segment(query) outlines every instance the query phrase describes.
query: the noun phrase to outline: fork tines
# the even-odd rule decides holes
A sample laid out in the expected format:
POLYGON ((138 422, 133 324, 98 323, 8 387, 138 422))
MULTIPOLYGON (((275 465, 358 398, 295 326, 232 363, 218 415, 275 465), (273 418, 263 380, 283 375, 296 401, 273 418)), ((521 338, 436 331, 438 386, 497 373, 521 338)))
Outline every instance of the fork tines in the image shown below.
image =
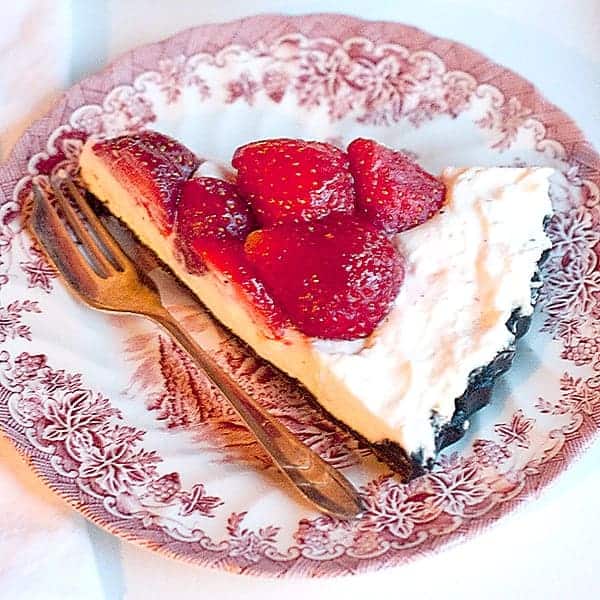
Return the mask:
MULTIPOLYGON (((124 271, 130 261, 91 209, 84 196, 69 176, 65 175, 51 178, 51 186, 55 196, 57 205, 86 255, 88 264, 99 277, 106 278, 116 271, 124 271)), ((46 216, 46 225, 50 225, 55 238, 60 239, 60 245, 67 248, 69 253, 81 255, 81 251, 66 232, 57 212, 38 187, 34 186, 34 191, 38 207, 46 216)), ((35 208, 33 218, 35 219, 35 208)))

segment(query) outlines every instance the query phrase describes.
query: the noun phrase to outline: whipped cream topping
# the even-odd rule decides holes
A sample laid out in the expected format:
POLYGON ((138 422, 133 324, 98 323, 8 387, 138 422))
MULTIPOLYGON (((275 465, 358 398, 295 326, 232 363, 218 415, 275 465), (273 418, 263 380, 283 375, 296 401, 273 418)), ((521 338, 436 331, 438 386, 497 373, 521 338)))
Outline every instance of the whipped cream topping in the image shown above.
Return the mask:
MULTIPOLYGON (((177 258, 173 238, 162 237, 145 212, 112 175, 108 166, 97 158, 87 143, 80 159, 82 175, 89 188, 150 247, 199 298, 219 320, 252 347, 258 354, 304 384, 326 410, 370 441, 392 440, 411 453, 422 450, 425 458, 434 456, 434 433, 431 422, 432 413, 442 422, 449 420, 454 411, 454 402, 468 386, 468 375, 475 369, 488 363, 514 340, 505 325, 514 309, 520 309, 522 314, 531 314, 530 283, 542 252, 551 245, 543 230, 543 218, 552 212, 547 190, 551 168, 496 168, 446 169, 441 176, 448 188, 448 202, 438 214, 421 226, 395 236, 394 242, 406 258, 406 277, 399 294, 388 316, 367 340, 343 341, 311 339, 294 329, 287 330, 283 339, 273 339, 249 304, 241 301, 222 273, 190 274, 177 258)), ((223 167, 206 161, 197 173, 207 176, 222 176, 223 167)))
MULTIPOLYGON (((407 273, 399 294, 389 315, 365 342, 313 341, 321 355, 323 365, 344 381, 347 392, 362 400, 373 416, 395 432, 395 437, 407 451, 424 450, 426 456, 433 456, 435 448, 430 416, 435 412, 443 422, 450 420, 455 408, 455 400, 467 389, 469 373, 494 359, 498 352, 508 347, 515 338, 505 326, 514 309, 519 309, 522 315, 532 314, 530 282, 543 251, 552 245, 543 228, 543 220, 552 210, 548 194, 548 179, 553 169, 473 168, 469 169, 446 169, 441 176, 448 188, 448 202, 439 213, 421 226, 395 236, 394 242, 406 258, 407 273)), ((355 417, 340 406, 341 420, 352 423, 355 417)), ((373 427, 368 437, 378 436, 373 427)))
POLYGON ((224 163, 213 160, 203 160, 196 170, 193 176, 196 177, 210 177, 224 180, 235 183, 236 177, 236 171, 231 166, 224 163))

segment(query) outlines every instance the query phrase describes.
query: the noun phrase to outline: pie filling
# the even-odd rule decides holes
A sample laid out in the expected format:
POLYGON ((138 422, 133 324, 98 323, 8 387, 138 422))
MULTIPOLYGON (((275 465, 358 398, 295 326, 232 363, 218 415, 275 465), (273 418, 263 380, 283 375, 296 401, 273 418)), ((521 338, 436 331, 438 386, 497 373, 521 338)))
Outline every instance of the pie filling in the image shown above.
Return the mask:
MULTIPOLYGON (((392 242, 404 258, 404 279, 388 313, 369 336, 351 340, 312 338, 284 320, 274 328, 246 288, 236 284, 226 272, 209 263, 202 271, 187 268, 174 233, 157 226, 145 206, 107 160, 95 152, 93 141, 86 142, 80 159, 81 175, 88 189, 136 234, 204 304, 218 320, 274 365, 302 383, 325 410, 371 443, 390 441, 401 446, 409 455, 421 453, 425 460, 435 456, 434 420, 438 426, 450 420, 455 410, 455 401, 468 387, 469 373, 493 360, 498 353, 511 345, 515 337, 505 326, 514 310, 529 316, 533 310, 529 286, 543 252, 552 245, 544 230, 544 219, 553 212, 547 191, 552 168, 446 168, 439 178, 446 186, 446 200, 440 210, 422 224, 391 236, 392 242)), ((201 174, 224 171, 206 162, 200 166, 201 174)))

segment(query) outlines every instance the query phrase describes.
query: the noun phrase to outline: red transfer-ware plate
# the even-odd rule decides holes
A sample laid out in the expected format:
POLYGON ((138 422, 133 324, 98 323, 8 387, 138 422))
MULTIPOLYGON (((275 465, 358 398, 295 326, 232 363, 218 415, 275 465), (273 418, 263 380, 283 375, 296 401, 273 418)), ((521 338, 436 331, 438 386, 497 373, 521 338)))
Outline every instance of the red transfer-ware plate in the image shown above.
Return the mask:
POLYGON ((337 15, 297 17, 261 16, 227 24, 202 26, 128 53, 105 70, 70 89, 47 116, 30 127, 0 171, 0 427, 46 484, 92 521, 120 537, 185 561, 252 574, 321 576, 351 573, 400 563, 478 531, 541 490, 597 436, 600 419, 600 160, 571 120, 537 93, 530 83, 469 48, 400 24, 368 22, 337 15), (224 367, 303 440, 344 472, 362 491, 367 509, 360 521, 344 522, 320 515, 296 501, 234 414, 171 341, 143 319, 95 313, 72 299, 23 226, 33 181, 49 194, 48 176, 60 169, 74 170, 83 141, 91 134, 115 134, 148 126, 173 135, 201 154, 227 161, 235 147, 252 139, 281 136, 327 139, 342 144, 361 135, 410 151, 431 172, 447 165, 549 165, 559 170, 551 190, 556 213, 548 229, 555 246, 545 268, 546 285, 530 333, 520 345, 514 368, 498 385, 493 404, 476 416, 465 440, 444 453, 434 471, 406 485, 395 479, 368 451, 309 406, 301 389, 259 360, 208 317, 192 298, 165 280, 163 291, 171 307, 224 367))

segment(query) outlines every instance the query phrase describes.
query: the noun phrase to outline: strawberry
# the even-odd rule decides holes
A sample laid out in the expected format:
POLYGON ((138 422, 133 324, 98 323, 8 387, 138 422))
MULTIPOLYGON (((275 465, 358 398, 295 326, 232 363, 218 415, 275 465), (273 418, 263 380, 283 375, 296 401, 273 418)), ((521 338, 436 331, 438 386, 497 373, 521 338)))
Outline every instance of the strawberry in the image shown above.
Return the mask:
POLYGON ((197 253, 198 261, 216 271, 224 278, 232 284, 231 288, 237 296, 238 300, 250 304, 255 314, 259 315, 266 326, 267 330, 272 337, 279 338, 285 326, 289 325, 289 321, 259 278, 256 270, 245 255, 242 242, 235 239, 224 240, 214 238, 210 238, 201 242, 197 242, 192 245, 192 249, 197 253))
POLYGON ((183 256, 189 271, 196 273, 201 272, 205 269, 200 260, 199 250, 207 242, 231 240, 243 241, 248 233, 254 228, 254 218, 247 203, 238 196, 235 186, 228 182, 210 177, 195 177, 184 183, 180 200, 177 208, 176 221, 177 245, 183 256))
POLYGON ((157 132, 150 130, 96 142, 93 147, 93 151, 122 184, 144 207, 163 235, 169 235, 173 227, 176 209, 183 184, 198 166, 199 162, 196 156, 183 145, 169 137, 157 132))
POLYGON ((348 213, 354 211, 354 192, 347 155, 334 146, 324 143, 282 138, 254 142, 238 148, 233 155, 232 164, 238 171, 237 182, 240 195, 250 203, 260 224, 265 227, 286 223, 312 222, 333 213, 348 213))
POLYGON ((246 258, 243 248, 243 241, 254 226, 254 218, 247 203, 240 198, 234 185, 222 180, 210 177, 197 177, 187 181, 184 185, 176 216, 176 244, 184 259, 189 272, 198 274, 203 273, 209 267, 232 284, 231 288, 237 295, 238 299, 251 304, 255 312, 260 315, 272 333, 277 336, 285 318, 257 276, 254 268, 246 258))
POLYGON ((437 212, 444 203, 446 192, 445 185, 405 155, 379 144, 372 140, 357 138, 349 145, 347 150, 352 174, 355 182, 358 212, 363 214, 377 227, 391 234, 412 228, 423 223, 437 212))
POLYGON ((208 237, 220 239, 233 238, 243 240, 254 227, 254 218, 247 203, 240 198, 234 185, 228 182, 210 177, 195 177, 184 183, 180 201, 178 205, 176 221, 178 234, 188 238, 201 238, 208 237))
POLYGON ((403 260, 386 236, 365 221, 346 215, 333 215, 314 224, 295 224, 253 231, 248 237, 244 247, 246 254, 269 291, 289 316, 293 324, 307 335, 327 339, 351 339, 368 336, 389 311, 404 276, 403 260))

